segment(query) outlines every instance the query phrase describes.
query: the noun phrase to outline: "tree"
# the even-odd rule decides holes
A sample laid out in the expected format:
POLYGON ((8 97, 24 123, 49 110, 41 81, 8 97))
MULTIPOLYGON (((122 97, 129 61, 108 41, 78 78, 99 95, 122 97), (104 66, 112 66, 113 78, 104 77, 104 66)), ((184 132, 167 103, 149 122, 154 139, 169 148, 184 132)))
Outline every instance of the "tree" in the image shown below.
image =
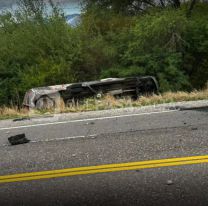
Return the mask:
MULTIPOLYGON (((132 14, 138 14, 142 12, 142 13, 146 11, 150 8, 162 8, 171 7, 177 9, 181 7, 182 1, 183 0, 158 0, 160 1, 154 0, 122 0, 124 1, 116 0, 85 0, 86 9, 92 8, 92 7, 96 6, 97 8, 111 10, 117 13, 132 14)), ((192 11, 196 3, 196 0, 192 0, 190 6, 188 10, 189 12, 192 11)))
POLYGON ((29 16, 42 16, 45 10, 45 7, 46 5, 44 0, 19 0, 18 3, 20 9, 29 16))
POLYGON ((0 45, 1 43, 0 52, 0 104, 11 104, 20 105, 25 92, 30 88, 50 85, 68 83, 76 80, 75 79, 73 69, 79 55, 80 43, 75 30, 66 24, 65 20, 60 11, 52 11, 49 15, 41 4, 41 8, 32 10, 40 5, 28 0, 29 4, 24 7, 28 10, 19 10, 14 13, 16 14, 9 13, 0 15, 0 45))

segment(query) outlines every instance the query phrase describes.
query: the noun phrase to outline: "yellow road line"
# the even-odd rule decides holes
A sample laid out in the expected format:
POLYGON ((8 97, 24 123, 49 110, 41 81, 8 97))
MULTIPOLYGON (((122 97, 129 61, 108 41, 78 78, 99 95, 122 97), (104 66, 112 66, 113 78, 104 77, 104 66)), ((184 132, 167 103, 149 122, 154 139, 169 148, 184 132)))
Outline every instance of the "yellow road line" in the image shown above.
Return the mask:
POLYGON ((25 181, 34 180, 45 179, 61 177, 74 176, 81 175, 85 175, 101 173, 114 172, 132 170, 142 169, 153 168, 165 167, 174 166, 188 165, 195 164, 208 163, 208 155, 204 155, 206 156, 196 156, 188 157, 176 158, 157 160, 152 160, 136 162, 127 163, 111 164, 105 165, 93 166, 74 168, 55 170, 47 171, 35 172, 18 174, 10 175, 0 176, 0 183, 18 182, 25 181))

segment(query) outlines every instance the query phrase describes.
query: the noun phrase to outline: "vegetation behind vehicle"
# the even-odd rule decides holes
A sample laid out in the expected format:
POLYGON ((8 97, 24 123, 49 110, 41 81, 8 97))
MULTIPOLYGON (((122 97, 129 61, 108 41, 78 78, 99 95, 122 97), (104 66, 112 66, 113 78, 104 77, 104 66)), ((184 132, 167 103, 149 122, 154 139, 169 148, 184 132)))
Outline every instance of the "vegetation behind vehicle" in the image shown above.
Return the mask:
MULTIPOLYGON (((31 88, 36 87, 92 80, 111 76, 116 77, 122 77, 148 75, 155 76, 159 81, 161 92, 170 91, 200 89, 204 87, 208 78, 208 7, 207 3, 198 3, 191 9, 192 1, 184 4, 163 6, 159 5, 146 6, 144 11, 140 10, 126 10, 128 6, 121 3, 108 5, 103 4, 98 1, 87 1, 82 16, 81 24, 75 28, 70 27, 66 22, 61 10, 51 4, 52 12, 48 15, 46 5, 35 3, 43 0, 34 1, 26 0, 22 0, 21 9, 14 13, 8 12, 0 15, 0 105, 21 105, 25 91, 31 88)), ((113 2, 108 0, 109 4, 113 2)))

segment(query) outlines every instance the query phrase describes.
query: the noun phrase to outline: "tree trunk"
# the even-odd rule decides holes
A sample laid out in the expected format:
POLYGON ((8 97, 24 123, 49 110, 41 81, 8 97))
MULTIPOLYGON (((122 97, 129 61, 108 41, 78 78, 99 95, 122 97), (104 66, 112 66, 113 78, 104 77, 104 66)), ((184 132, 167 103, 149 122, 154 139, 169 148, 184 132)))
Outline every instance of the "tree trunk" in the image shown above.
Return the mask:
POLYGON ((192 10, 193 10, 195 5, 197 1, 198 0, 192 0, 189 8, 187 14, 187 16, 191 16, 192 10))

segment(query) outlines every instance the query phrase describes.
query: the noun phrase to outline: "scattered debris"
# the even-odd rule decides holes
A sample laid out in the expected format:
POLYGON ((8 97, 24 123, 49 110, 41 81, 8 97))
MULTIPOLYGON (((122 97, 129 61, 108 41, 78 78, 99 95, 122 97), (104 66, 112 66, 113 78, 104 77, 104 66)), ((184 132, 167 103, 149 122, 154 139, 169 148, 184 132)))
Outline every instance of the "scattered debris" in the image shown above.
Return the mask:
POLYGON ((94 125, 96 123, 94 122, 87 122, 86 125, 94 125))
POLYGON ((167 107, 167 109, 172 110, 178 110, 182 109, 178 106, 169 106, 171 107, 167 107))
POLYGON ((173 185, 173 181, 172 180, 168 180, 167 183, 167 185, 173 185))
POLYGON ((22 118, 18 118, 13 120, 13 122, 21 121, 30 120, 30 118, 28 117, 24 117, 22 118))
POLYGON ((19 135, 12 136, 8 138, 9 143, 12 145, 24 144, 29 142, 31 141, 27 139, 25 135, 26 134, 17 134, 19 135))
POLYGON ((198 128, 194 127, 190 128, 193 130, 198 130, 198 128))

